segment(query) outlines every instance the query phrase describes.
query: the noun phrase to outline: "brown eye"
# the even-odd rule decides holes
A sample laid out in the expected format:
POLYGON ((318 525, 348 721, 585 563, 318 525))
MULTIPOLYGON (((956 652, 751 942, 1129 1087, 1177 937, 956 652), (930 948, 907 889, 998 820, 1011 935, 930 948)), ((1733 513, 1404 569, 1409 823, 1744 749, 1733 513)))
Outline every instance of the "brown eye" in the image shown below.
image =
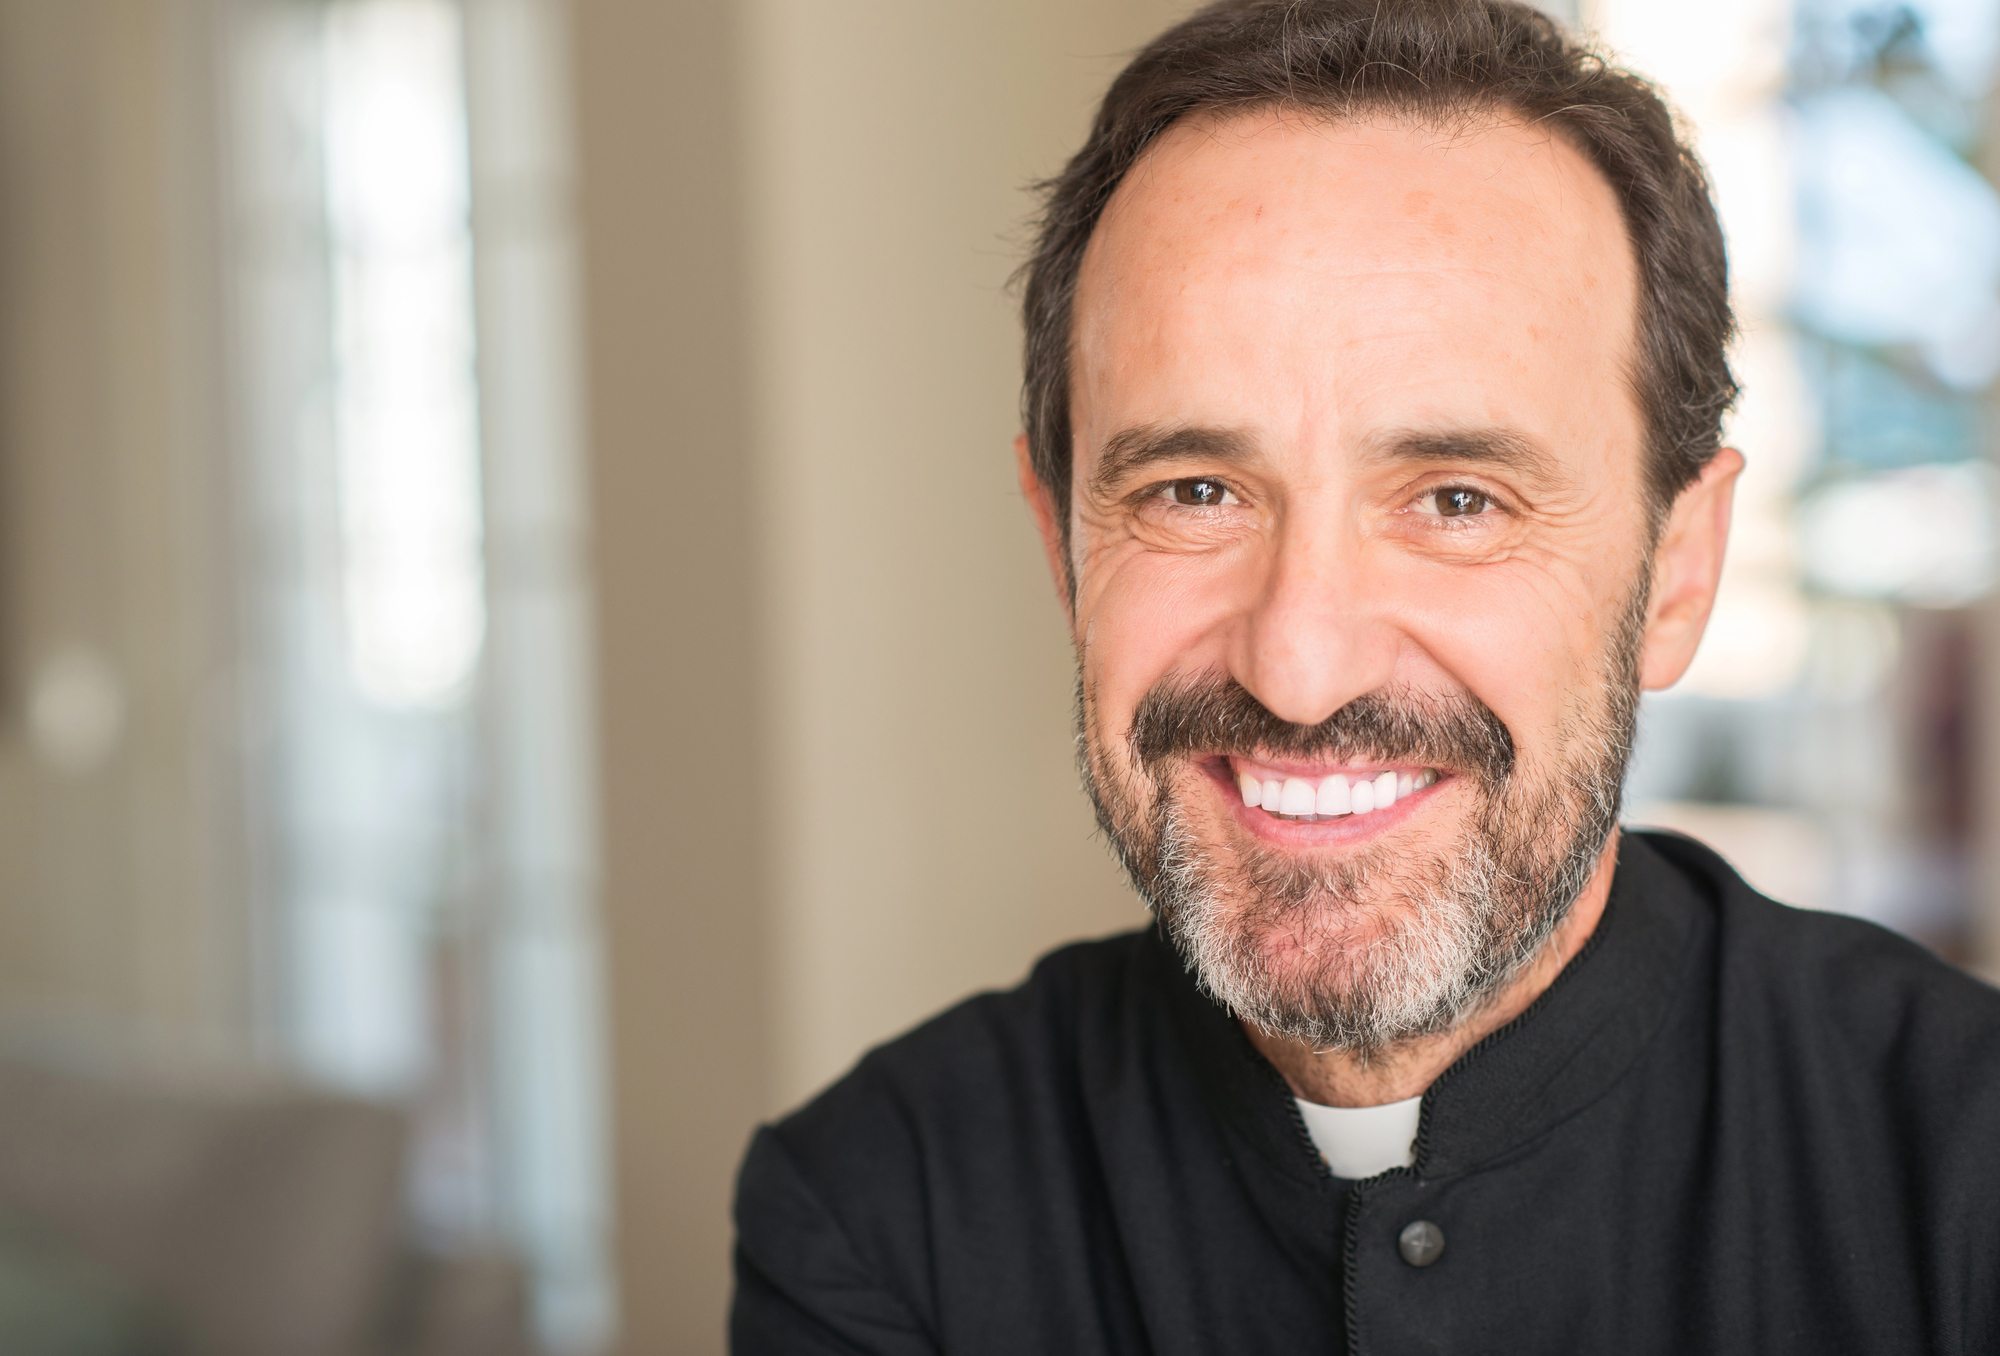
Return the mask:
POLYGON ((1209 479, 1196 478, 1172 482, 1173 501, 1181 505, 1209 507, 1223 505, 1228 495, 1226 487, 1219 482, 1209 479))
POLYGON ((1437 512, 1440 516, 1474 516, 1485 511, 1491 505, 1488 497, 1478 491, 1461 487, 1453 487, 1432 492, 1437 512))

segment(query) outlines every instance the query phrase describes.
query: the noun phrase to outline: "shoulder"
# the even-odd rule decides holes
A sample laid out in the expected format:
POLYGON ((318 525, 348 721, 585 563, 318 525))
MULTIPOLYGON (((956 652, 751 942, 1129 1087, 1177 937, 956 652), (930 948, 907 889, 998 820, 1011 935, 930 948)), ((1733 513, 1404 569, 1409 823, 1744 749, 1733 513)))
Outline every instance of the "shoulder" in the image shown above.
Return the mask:
POLYGON ((1951 1082, 1982 1072, 1993 1089, 1994 1114, 2000 1118, 2000 991, 1959 970, 1908 939, 1864 919, 1784 906, 1754 891, 1719 855, 1694 840, 1666 833, 1635 834, 1686 881, 1712 912, 1716 929, 1716 1000, 1727 1023, 1723 1038, 1756 1036, 1798 1055, 1822 1050, 1846 1069, 1904 1083, 1951 1082))
POLYGON ((747 1266, 770 1277, 814 1272, 821 1292, 897 1294, 919 1316, 933 1287, 930 1237, 948 1219, 955 1237, 1006 1234, 1018 1221, 980 1216, 1026 1206, 1029 1195, 1061 1190, 1091 1155, 1079 1064, 1086 1046, 1107 1041, 1122 994, 1133 982, 1144 932, 1062 948, 1039 961, 1025 982, 1010 991, 978 994, 865 1055, 855 1068, 801 1109, 756 1133, 739 1176, 736 1203, 739 1277, 747 1266))
POLYGON ((853 1070, 776 1127, 787 1140, 841 1140, 860 1124, 894 1118, 912 1130, 942 1128, 937 1121, 982 1120, 993 1107, 1046 1097, 1072 1066, 1080 1043, 1103 1028, 1118 993, 1130 982, 1133 958, 1145 934, 1135 932, 1064 947, 1040 958, 1025 981, 1013 989, 975 995, 865 1054, 853 1070))
POLYGON ((1707 1009, 1689 1027, 1700 1034, 1704 1083, 1699 1100, 1722 1174, 1741 1198, 1757 1202, 1761 1246, 1779 1247, 1785 1220, 1805 1225, 1801 1256, 1820 1250, 1812 1266, 1826 1275, 1868 1257, 1870 1266, 1854 1284, 1877 1295, 1892 1293, 1894 1267, 1913 1268, 1922 1274, 1926 1308, 1945 1328, 1989 1335, 2000 1321, 1991 1280, 2000 1270, 2000 1174, 1992 1148, 2000 1139, 2000 993, 1903 938, 1864 920, 1784 907, 1752 891, 1717 855, 1691 840, 1645 834, 1647 845, 1674 868, 1713 920, 1711 980, 1699 994, 1707 1009), (1885 1221, 1896 1221, 1904 1245, 1886 1243, 1885 1221))

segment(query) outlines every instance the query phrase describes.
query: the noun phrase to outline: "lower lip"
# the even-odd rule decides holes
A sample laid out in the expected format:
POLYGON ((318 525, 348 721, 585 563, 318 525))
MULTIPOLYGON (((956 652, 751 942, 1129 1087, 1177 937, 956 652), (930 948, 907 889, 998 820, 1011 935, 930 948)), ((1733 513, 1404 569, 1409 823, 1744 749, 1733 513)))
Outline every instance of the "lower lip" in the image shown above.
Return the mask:
POLYGON ((1327 846, 1361 840, 1402 825, 1406 820, 1420 811, 1432 796, 1454 779, 1440 770, 1439 780, 1426 787, 1413 789, 1409 797, 1400 796, 1391 806, 1364 814, 1353 814, 1311 822, 1281 818, 1256 807, 1244 804, 1240 787, 1229 761, 1225 758, 1204 762, 1203 768, 1241 825, 1260 838, 1285 846, 1327 846))

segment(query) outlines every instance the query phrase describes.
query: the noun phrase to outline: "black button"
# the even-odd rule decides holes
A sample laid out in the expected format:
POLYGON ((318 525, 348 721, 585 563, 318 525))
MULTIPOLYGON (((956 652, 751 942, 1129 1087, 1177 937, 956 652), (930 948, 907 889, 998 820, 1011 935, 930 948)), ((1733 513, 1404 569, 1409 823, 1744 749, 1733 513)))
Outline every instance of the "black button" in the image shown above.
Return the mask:
POLYGON ((1426 1220, 1417 1220, 1406 1226, 1399 1235, 1398 1246, 1402 1258, 1409 1264, 1416 1267, 1427 1267, 1437 1260, 1444 1248, 1444 1236, 1438 1225, 1426 1220))

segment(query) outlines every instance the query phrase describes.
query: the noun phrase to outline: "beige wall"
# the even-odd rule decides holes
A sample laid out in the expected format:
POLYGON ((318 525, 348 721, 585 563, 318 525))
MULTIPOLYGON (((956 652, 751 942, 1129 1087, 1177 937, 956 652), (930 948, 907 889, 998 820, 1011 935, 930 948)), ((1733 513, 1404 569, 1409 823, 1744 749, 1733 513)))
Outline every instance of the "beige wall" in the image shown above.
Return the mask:
POLYGON ((114 1056, 239 1057, 253 1025, 242 895, 227 864, 241 854, 223 826, 232 766, 224 618, 229 514, 214 397, 213 199, 210 103, 197 11, 178 0, 0 0, 0 466, 0 619, 5 710, 0 736, 0 1022, 9 1040, 49 1035, 114 1056), (47 659, 82 649, 100 661, 124 707, 120 731, 97 760, 65 770, 37 753, 24 717, 47 659))
POLYGON ((728 1169, 761 1102, 764 879, 747 816, 715 792, 727 769, 758 765, 765 738, 751 689, 756 601, 751 550, 741 207, 729 62, 733 39, 722 6, 654 0, 577 0, 573 20, 589 440, 598 611, 605 937, 611 1012, 615 1203, 627 1353, 715 1351, 726 1256, 722 1223, 728 1169))
POLYGON ((1059 167, 1119 58, 1182 8, 1159 0, 1044 0, 994 6, 919 0, 749 0, 729 7, 655 0, 574 0, 604 736, 607 915, 612 970, 625 1349, 632 1353, 718 1351, 725 1297, 728 1181, 753 1121, 798 1101, 875 1043, 977 987, 1011 983, 1051 944, 1132 925, 1139 916, 1094 836, 1070 761, 1070 663, 1059 615, 1012 477, 1018 342, 1012 299, 1003 292, 1030 204, 1023 182, 1059 167))
POLYGON ((1163 3, 975 5, 903 0, 832 6, 813 0, 773 0, 749 7, 749 117, 756 472, 763 593, 763 688, 773 735, 757 840, 773 866, 771 1104, 791 1105, 842 1070, 860 1050, 978 987, 1013 983, 1052 942, 1132 926, 1139 914, 1112 868, 1076 786, 1070 731, 1072 667, 1059 609, 1016 485, 1010 442, 1017 428, 1018 327, 1006 280, 1017 261, 1030 177, 1052 173, 1080 139, 1086 109, 1113 67, 1107 57, 1144 39, 1177 8, 1163 3))

